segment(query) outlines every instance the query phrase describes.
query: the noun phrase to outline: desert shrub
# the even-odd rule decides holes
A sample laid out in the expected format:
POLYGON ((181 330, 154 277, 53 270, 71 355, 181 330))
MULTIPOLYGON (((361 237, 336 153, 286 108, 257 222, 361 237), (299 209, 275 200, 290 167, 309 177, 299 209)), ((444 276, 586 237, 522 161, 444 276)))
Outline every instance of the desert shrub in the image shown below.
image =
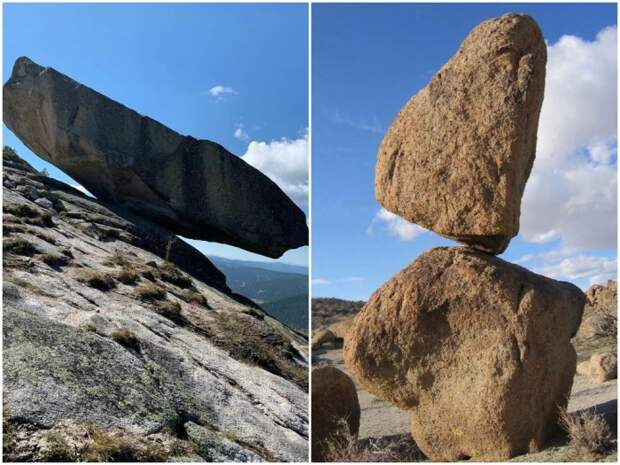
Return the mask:
POLYGON ((82 325, 80 328, 86 331, 90 332, 97 333, 97 329, 95 325, 91 323, 89 323, 82 325))
POLYGON ((160 286, 154 284, 148 283, 142 285, 137 288, 136 292, 139 298, 144 301, 155 301, 164 300, 167 294, 166 290, 160 286))
POLYGON ((617 336, 617 316, 613 310, 611 311, 605 311, 593 318, 592 322, 593 332, 595 336, 602 337, 610 337, 615 339, 617 336))
POLYGON ((106 273, 95 272, 91 272, 84 277, 83 280, 89 286, 102 291, 108 291, 115 288, 116 284, 112 276, 106 273))
POLYGON ((6 241, 3 242, 3 249, 4 253, 11 253, 16 255, 31 256, 38 252, 38 250, 34 244, 25 239, 20 237, 18 238, 6 241))
POLYGON ((181 308, 180 303, 168 301, 157 303, 155 311, 159 314, 168 319, 177 323, 183 323, 184 319, 181 313, 181 308))
POLYGON ((9 213, 19 218, 36 218, 41 215, 37 209, 26 204, 15 204, 13 205, 5 205, 3 209, 4 212, 9 213))
POLYGON ((71 259, 75 258, 71 250, 67 248, 65 248, 61 250, 61 253, 67 257, 71 259))
POLYGON ((53 245, 56 245, 57 241, 51 236, 42 232, 36 231, 31 232, 37 237, 53 245))
POLYGON ((131 269, 133 266, 132 262, 131 262, 123 255, 121 251, 116 250, 114 254, 106 259, 102 264, 109 266, 119 266, 125 269, 131 269))
POLYGON ((183 298, 186 302, 200 305, 208 308, 208 304, 207 300, 205 296, 199 292, 196 292, 188 291, 183 294, 183 298))
POLYGON ((359 441, 350 431, 346 419, 340 419, 337 432, 323 443, 323 459, 327 462, 410 462, 422 461, 423 456, 415 444, 408 435, 359 441))
POLYGON ((23 233, 27 231, 25 227, 14 223, 9 223, 5 222, 3 222, 3 233, 5 236, 14 233, 23 233))
POLYGON ((125 347, 134 348, 138 346, 138 339, 134 333, 126 329, 122 328, 111 333, 111 338, 116 342, 125 347))
POLYGON ((50 253, 40 255, 41 260, 49 266, 55 269, 58 269, 62 267, 68 265, 69 261, 68 257, 62 255, 50 253))
POLYGON ((42 460, 46 462, 69 462, 76 461, 77 455, 75 451, 69 446, 64 438, 60 433, 52 432, 46 435, 47 448, 43 454, 42 460))
POLYGON ((142 273, 141 273, 144 278, 152 282, 155 282, 156 280, 155 276, 152 270, 146 269, 147 270, 143 270, 142 273))
POLYGON ((247 308, 243 310, 243 313, 258 319, 259 320, 264 320, 264 314, 263 314, 256 310, 252 308, 247 308))
POLYGON ((128 435, 118 432, 107 431, 91 425, 88 429, 88 435, 91 441, 83 455, 83 460, 91 462, 164 462, 169 457, 162 445, 153 442, 146 445, 138 443, 135 439, 128 435))
POLYGON ((172 263, 165 261, 159 268, 159 276, 161 280, 168 282, 181 288, 187 288, 193 286, 193 281, 189 277, 184 274, 172 263))
POLYGON ((118 273, 116 277, 121 283, 129 285, 132 284, 136 283, 140 278, 139 274, 132 270, 124 269, 118 273))
POLYGON ((560 414, 560 424, 568 434, 570 441, 570 445, 578 460, 589 461, 604 453, 611 448, 611 444, 612 436, 609 425, 602 416, 587 410, 570 414, 563 409, 560 414))
POLYGON ((104 242, 107 242, 119 239, 120 237, 120 231, 114 228, 110 228, 96 227, 96 231, 97 233, 98 239, 104 242))

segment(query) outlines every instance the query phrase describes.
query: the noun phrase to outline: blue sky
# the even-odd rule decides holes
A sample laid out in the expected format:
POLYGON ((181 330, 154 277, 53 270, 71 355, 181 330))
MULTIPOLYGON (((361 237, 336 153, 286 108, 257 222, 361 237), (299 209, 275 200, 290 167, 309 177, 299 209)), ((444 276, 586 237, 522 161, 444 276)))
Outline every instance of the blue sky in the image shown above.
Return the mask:
POLYGON ((617 172, 616 8, 615 4, 452 4, 331 5, 313 4, 312 182, 313 232, 312 262, 313 296, 329 296, 362 300, 428 248, 456 244, 381 211, 373 193, 375 156, 383 134, 405 102, 428 82, 432 76, 456 51, 468 32, 483 20, 511 11, 529 13, 539 22, 549 48, 546 91, 541 118, 537 159, 522 202, 521 232, 501 257, 556 279, 569 280, 584 288, 616 276, 617 258, 617 172))
MULTIPOLYGON (((307 26, 307 5, 225 4, 4 4, 4 82, 8 77, 15 59, 25 55, 42 65, 49 66, 145 115, 152 117, 180 133, 218 142, 271 176, 307 212, 308 41, 307 26)), ((51 175, 71 184, 77 184, 60 171, 32 154, 5 126, 2 143, 12 146, 28 161, 39 169, 46 168, 51 175)), ((235 248, 213 243, 190 241, 206 253, 233 258, 270 261, 270 259, 235 248)), ((279 261, 305 265, 308 261, 308 246, 285 254, 279 261)))

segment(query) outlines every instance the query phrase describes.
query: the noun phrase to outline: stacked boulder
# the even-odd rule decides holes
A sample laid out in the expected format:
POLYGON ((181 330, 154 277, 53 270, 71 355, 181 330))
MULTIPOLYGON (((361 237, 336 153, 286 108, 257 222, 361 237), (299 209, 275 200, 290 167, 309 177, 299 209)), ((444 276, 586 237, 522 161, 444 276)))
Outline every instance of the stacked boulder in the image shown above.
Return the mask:
POLYGON ((344 358, 349 371, 366 390, 410 412, 412 436, 422 451, 433 461, 469 459, 498 461, 539 449, 556 425, 559 408, 566 406, 576 367, 576 353, 570 341, 579 328, 585 297, 578 287, 541 276, 496 257, 518 232, 521 198, 535 158, 536 135, 544 91, 546 48, 542 33, 534 20, 526 15, 509 14, 480 23, 469 35, 458 50, 425 87, 405 105, 386 134, 379 151, 376 168, 376 197, 386 209, 437 233, 464 243, 466 247, 437 248, 427 251, 376 291, 355 319, 345 339, 344 358))

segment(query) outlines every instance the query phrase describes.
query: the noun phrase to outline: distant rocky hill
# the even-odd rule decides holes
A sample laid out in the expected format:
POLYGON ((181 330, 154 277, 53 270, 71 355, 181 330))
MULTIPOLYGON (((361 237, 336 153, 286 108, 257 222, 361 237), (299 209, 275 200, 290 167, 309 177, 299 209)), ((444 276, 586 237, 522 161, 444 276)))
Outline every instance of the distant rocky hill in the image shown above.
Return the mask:
POLYGON ((305 461, 308 435, 307 340, 229 289, 223 274, 202 254, 182 241, 171 241, 174 235, 168 230, 113 205, 90 198, 67 185, 35 171, 11 149, 3 149, 3 245, 4 461, 188 461, 305 461))
POLYGON ((225 259, 218 257, 214 257, 210 260, 226 275, 227 283, 233 291, 250 299, 258 304, 271 315, 292 328, 307 333, 308 327, 308 276, 306 268, 288 265, 225 259))
POLYGON ((364 305, 365 301, 351 301, 334 298, 312 298, 312 328, 315 330, 329 325, 336 322, 356 315, 364 305))

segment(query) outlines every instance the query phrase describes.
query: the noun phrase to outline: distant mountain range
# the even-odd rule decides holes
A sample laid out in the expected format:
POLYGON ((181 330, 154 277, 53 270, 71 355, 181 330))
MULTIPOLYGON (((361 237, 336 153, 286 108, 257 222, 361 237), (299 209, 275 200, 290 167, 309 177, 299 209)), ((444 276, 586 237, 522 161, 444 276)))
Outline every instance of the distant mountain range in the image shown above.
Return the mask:
POLYGON ((302 266, 276 263, 236 260, 213 256, 208 257, 226 276, 228 285, 234 292, 249 298, 258 304, 271 315, 294 329, 307 333, 308 329, 308 269, 302 266))

